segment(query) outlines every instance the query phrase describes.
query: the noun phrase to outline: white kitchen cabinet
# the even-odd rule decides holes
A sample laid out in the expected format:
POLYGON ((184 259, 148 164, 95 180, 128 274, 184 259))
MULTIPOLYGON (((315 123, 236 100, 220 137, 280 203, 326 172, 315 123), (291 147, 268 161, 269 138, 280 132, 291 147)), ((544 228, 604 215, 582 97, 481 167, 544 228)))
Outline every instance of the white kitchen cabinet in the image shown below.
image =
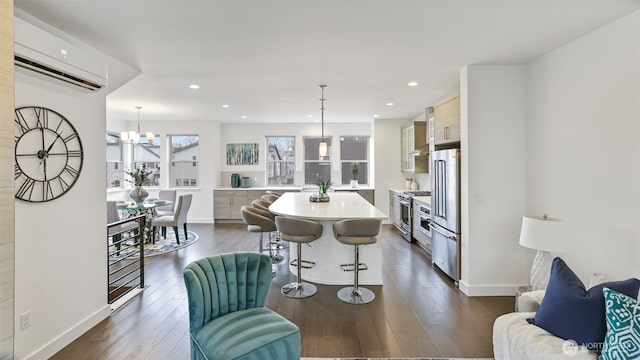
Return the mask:
POLYGON ((434 141, 434 145, 442 145, 455 143, 459 143, 461 139, 461 121, 460 98, 461 97, 457 96, 435 107, 434 122, 432 138, 434 141))
POLYGON ((399 197, 397 196, 397 192, 393 190, 389 190, 389 218, 393 225, 397 227, 401 227, 401 214, 400 205, 399 201, 400 201, 399 197))
POLYGON ((240 210, 242 206, 251 206, 251 202, 256 199, 259 199, 265 192, 261 190, 249 190, 240 189, 236 190, 214 190, 214 219, 219 220, 241 220, 240 210))
POLYGON ((428 150, 426 121, 412 121, 412 122, 401 128, 401 171, 407 173, 424 173, 428 172, 428 156, 425 152, 428 150), (423 150, 425 153, 421 153, 423 150))

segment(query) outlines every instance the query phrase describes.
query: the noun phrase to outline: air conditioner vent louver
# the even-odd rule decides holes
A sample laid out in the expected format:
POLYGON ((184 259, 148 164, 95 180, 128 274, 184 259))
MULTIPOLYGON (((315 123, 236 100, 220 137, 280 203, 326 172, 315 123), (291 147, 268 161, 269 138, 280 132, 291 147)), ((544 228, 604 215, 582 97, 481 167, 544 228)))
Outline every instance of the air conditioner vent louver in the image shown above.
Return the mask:
POLYGON ((46 76, 49 76, 68 83, 72 85, 78 86, 91 91, 96 91, 102 89, 105 85, 98 84, 63 72, 43 64, 35 62, 25 58, 15 55, 15 65, 26 69, 34 71, 46 76))
POLYGON ((107 82, 107 63, 104 55, 77 41, 71 42, 54 35, 19 18, 14 18, 14 45, 16 69, 26 69, 31 74, 35 73, 47 79, 57 81, 81 90, 95 92, 106 86, 107 82))

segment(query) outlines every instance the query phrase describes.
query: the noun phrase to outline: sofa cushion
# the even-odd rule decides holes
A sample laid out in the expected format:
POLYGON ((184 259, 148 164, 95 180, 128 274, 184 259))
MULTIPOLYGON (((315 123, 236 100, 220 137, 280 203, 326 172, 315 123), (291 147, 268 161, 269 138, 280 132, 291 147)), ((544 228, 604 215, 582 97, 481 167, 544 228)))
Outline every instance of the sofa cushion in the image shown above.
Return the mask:
POLYGON ((637 300, 604 287, 604 295, 606 307, 606 320, 607 330, 604 344, 600 358, 601 360, 628 359, 635 359, 640 358, 640 305, 637 300))
POLYGON ((574 341, 585 346, 591 350, 598 352, 601 348, 604 340, 606 330, 603 288, 606 287, 629 296, 637 296, 640 285, 640 280, 634 279, 599 284, 587 290, 582 282, 578 277, 566 264, 561 258, 555 258, 552 263, 551 274, 545 295, 534 319, 530 319, 530 322, 561 338, 574 341))
POLYGON ((587 347, 574 344, 553 335, 543 329, 528 323, 526 319, 534 315, 534 312, 515 312, 502 315, 495 320, 493 328, 493 346, 494 356, 496 360, 590 360, 597 360, 597 355, 588 351, 587 347))

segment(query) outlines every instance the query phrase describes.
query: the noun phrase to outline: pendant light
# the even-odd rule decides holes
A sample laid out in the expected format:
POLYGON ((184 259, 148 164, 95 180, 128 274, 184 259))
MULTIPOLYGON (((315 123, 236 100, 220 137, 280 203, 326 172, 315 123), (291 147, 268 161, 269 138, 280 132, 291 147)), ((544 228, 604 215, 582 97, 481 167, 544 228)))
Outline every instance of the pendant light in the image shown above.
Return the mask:
MULTIPOLYGON (((122 132, 120 137, 123 142, 128 142, 135 143, 139 142, 140 134, 140 110, 143 108, 140 106, 136 106, 138 113, 137 131, 122 132)), ((147 132, 145 135, 149 143, 153 143, 155 139, 155 136, 153 132, 147 132)))
POLYGON ((324 137, 324 109, 325 111, 324 104, 325 99, 324 96, 324 90, 326 87, 326 85, 318 85, 321 89, 321 124, 322 138, 319 144, 319 156, 321 161, 326 156, 327 156, 328 145, 324 137))

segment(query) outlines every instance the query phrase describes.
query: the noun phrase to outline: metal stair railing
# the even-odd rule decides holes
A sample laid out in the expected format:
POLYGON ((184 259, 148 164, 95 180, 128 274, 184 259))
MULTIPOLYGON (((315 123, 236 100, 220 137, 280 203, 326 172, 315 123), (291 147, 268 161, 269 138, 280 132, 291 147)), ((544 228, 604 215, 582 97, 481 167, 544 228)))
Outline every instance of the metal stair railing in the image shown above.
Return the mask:
POLYGON ((145 214, 107 224, 107 236, 108 288, 107 293, 108 303, 112 304, 137 287, 144 288, 144 245, 143 236, 145 229, 145 214), (109 229, 133 222, 137 222, 139 227, 123 231, 115 232, 109 235, 109 229), (120 256, 120 253, 131 249, 135 250, 126 256, 120 256))

